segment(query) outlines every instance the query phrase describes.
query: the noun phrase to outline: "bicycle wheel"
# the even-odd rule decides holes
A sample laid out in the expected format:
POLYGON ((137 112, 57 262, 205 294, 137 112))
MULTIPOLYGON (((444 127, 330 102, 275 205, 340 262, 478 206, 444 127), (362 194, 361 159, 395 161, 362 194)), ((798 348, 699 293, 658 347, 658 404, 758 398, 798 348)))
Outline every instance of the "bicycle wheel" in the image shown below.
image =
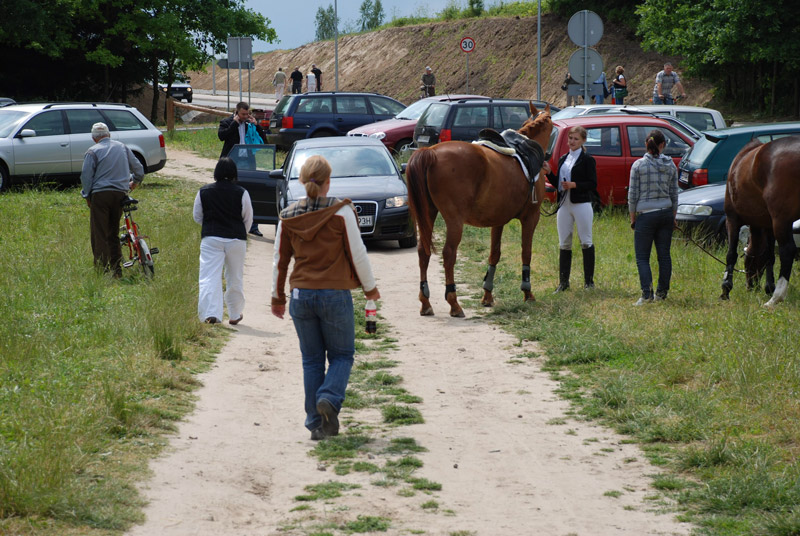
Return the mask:
POLYGON ((144 239, 140 238, 137 243, 138 255, 138 259, 139 263, 142 268, 145 277, 150 278, 154 277, 154 264, 150 250, 144 239))

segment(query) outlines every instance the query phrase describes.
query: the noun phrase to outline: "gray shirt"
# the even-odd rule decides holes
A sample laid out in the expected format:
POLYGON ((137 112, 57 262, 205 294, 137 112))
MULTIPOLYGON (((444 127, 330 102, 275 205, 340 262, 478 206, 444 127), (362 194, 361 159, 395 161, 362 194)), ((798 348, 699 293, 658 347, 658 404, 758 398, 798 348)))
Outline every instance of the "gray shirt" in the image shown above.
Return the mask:
POLYGON ((126 145, 120 142, 106 137, 88 149, 85 155, 81 175, 82 190, 81 195, 87 199, 92 193, 109 190, 128 192, 132 174, 134 183, 140 184, 144 175, 144 170, 140 162, 126 145))

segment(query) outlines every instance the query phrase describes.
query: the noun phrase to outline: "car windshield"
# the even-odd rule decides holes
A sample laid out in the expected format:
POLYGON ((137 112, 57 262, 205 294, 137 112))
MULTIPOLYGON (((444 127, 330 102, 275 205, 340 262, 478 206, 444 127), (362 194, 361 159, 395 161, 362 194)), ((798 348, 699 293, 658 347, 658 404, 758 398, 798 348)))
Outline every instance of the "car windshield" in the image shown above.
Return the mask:
POLYGON ((2 110, 0 113, 0 138, 8 137, 22 118, 27 116, 29 112, 6 110, 2 110))
POLYGON ((385 148, 381 146, 340 146, 338 147, 316 147, 312 149, 301 149, 296 151, 293 158, 289 175, 289 179, 299 179, 300 170, 307 159, 314 155, 321 155, 330 163, 332 170, 331 178, 380 176, 387 175, 396 175, 397 171, 394 162, 385 148))
POLYGON ((561 110, 550 117, 554 120, 563 119, 567 119, 579 116, 585 111, 581 108, 573 107, 569 107, 561 110))
POLYGON ((708 157, 716 146, 716 142, 704 137, 697 141, 690 151, 687 157, 689 162, 695 165, 701 166, 705 164, 708 157))
POLYGON ((421 100, 412 104, 396 115, 395 119, 412 120, 418 120, 419 118, 425 111, 431 103, 431 101, 421 100))
POLYGON ((430 105, 418 122, 422 124, 422 126, 428 126, 441 127, 447 114, 449 107, 445 104, 434 103, 430 105))
POLYGON ((240 145, 238 144, 233 146, 227 157, 234 160, 238 170, 252 170, 267 171, 275 169, 276 162, 275 145, 240 145))
POLYGON ((284 96, 281 100, 276 107, 274 111, 275 114, 280 114, 284 112, 288 106, 289 102, 290 102, 291 98, 290 96, 284 96))

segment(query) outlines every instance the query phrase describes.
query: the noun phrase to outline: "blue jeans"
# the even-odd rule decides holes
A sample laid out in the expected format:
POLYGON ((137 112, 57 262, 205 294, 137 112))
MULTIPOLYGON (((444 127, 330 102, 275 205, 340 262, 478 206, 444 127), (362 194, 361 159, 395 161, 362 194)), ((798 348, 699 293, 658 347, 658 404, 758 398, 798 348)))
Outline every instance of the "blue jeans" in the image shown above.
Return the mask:
POLYGON ((648 299, 653 298, 652 275, 650 264, 650 255, 653 244, 655 245, 659 270, 658 284, 656 292, 660 297, 666 297, 670 285, 671 273, 671 259, 670 252, 674 221, 673 213, 671 207, 664 210, 640 214, 636 216, 634 239, 635 256, 642 292, 642 297, 648 299))
POLYGON ((292 289, 289 311, 299 339, 303 367, 306 417, 305 426, 311 431, 322 425, 322 419, 316 408, 319 398, 325 398, 339 411, 345 398, 345 393, 354 359, 355 343, 353 301, 349 290, 317 289, 292 289), (325 369, 326 357, 328 364, 327 374, 325 369))
POLYGON ((663 101, 658 95, 654 94, 653 97, 653 104, 661 105, 664 104, 669 105, 673 105, 674 103, 674 98, 670 96, 665 95, 663 101))

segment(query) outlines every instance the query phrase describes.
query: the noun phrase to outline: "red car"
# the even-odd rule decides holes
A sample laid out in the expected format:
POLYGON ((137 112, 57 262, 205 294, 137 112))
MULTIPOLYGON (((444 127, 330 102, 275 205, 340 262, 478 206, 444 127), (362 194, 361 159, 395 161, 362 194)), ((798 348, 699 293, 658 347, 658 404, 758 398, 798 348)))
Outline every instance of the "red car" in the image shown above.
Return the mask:
POLYGON ((364 136, 378 138, 394 154, 401 152, 413 143, 413 136, 415 127, 419 118, 427 109, 430 104, 437 102, 476 99, 489 99, 489 97, 474 95, 442 95, 422 99, 412 104, 392 119, 380 121, 362 126, 349 131, 347 136, 364 136))
POLYGON ((584 146, 588 154, 592 155, 596 162, 600 200, 603 205, 623 205, 627 203, 627 192, 632 164, 646 153, 646 137, 652 129, 660 129, 668 142, 663 153, 672 157, 677 167, 682 157, 694 145, 694 140, 681 132, 665 121, 656 117, 635 115, 629 116, 605 115, 607 116, 583 116, 555 121, 547 153, 552 155, 549 164, 555 170, 560 157, 569 151, 567 144, 568 131, 575 126, 583 126, 588 132, 587 140, 584 146))

